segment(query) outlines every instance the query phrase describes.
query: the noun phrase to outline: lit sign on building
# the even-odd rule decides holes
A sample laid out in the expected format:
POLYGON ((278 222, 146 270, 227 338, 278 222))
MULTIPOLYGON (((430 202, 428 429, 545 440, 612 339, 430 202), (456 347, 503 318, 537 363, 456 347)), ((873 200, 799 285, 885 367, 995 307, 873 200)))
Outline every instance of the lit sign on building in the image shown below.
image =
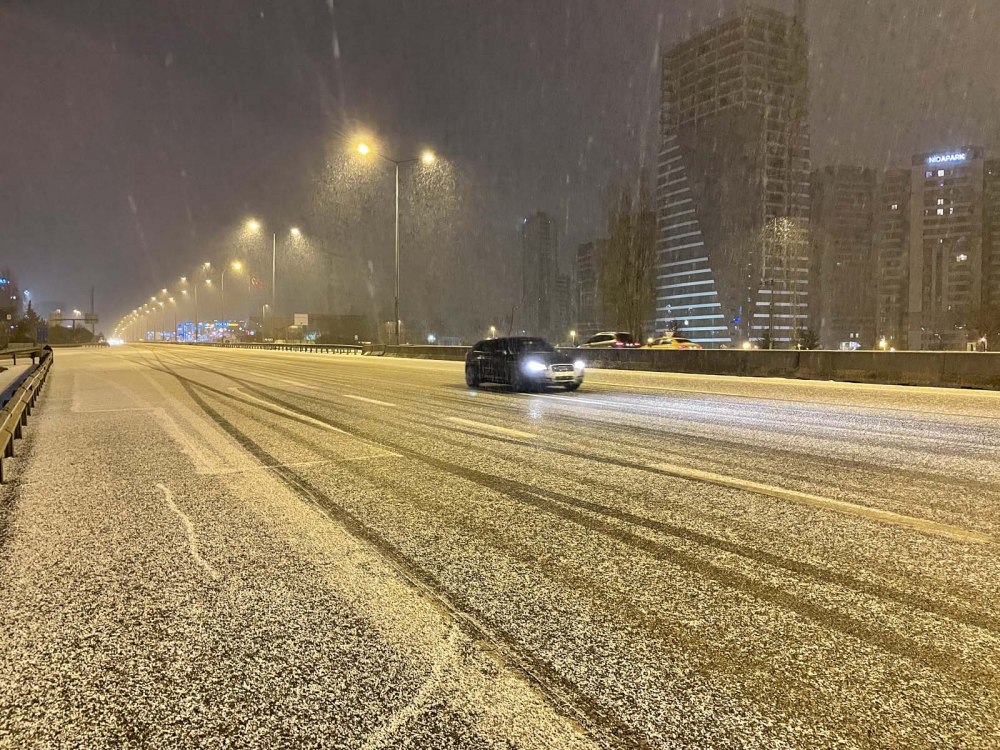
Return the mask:
POLYGON ((965 161, 968 155, 964 152, 953 152, 955 153, 938 154, 930 156, 927 160, 927 164, 936 164, 951 163, 965 161))

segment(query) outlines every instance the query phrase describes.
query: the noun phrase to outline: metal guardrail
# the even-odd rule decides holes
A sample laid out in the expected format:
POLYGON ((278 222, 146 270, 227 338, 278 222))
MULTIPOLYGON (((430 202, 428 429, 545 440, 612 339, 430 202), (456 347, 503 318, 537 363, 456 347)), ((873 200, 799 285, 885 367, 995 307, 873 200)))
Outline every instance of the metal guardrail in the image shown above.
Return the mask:
POLYGON ((237 348, 273 351, 284 351, 318 353, 355 354, 361 354, 363 349, 362 345, 315 344, 231 343, 208 342, 196 344, 200 346, 210 346, 224 348, 237 348))
MULTIPOLYGON (((29 350, 21 350, 15 353, 24 356, 33 353, 33 359, 38 358, 38 366, 17 385, 16 390, 4 392, 0 397, 0 452, 0 483, 4 482, 4 459, 14 457, 14 440, 22 438, 22 431, 35 404, 52 364, 53 359, 52 350, 47 348, 29 350)), ((3 352, 0 356, 15 354, 14 352, 3 352)))
MULTIPOLYGON (((12 360, 12 364, 16 366, 18 357, 23 358, 31 358, 33 365, 37 358, 41 356, 44 351, 49 351, 41 347, 33 347, 31 348, 12 349, 0 351, 0 360, 7 359, 12 360)), ((0 367, 0 371, 7 368, 0 367)))

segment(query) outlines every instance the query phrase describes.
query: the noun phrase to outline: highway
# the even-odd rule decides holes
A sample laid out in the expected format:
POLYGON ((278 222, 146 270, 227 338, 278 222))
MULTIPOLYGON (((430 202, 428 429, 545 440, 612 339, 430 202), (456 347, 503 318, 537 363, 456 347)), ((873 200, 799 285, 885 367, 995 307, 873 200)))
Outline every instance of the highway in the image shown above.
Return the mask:
POLYGON ((0 748, 57 747, 634 748, 1000 748, 1000 393, 781 380, 593 371, 576 393, 514 394, 500 387, 466 388, 460 363, 167 346, 57 351, 49 381, 0 493, 0 748))

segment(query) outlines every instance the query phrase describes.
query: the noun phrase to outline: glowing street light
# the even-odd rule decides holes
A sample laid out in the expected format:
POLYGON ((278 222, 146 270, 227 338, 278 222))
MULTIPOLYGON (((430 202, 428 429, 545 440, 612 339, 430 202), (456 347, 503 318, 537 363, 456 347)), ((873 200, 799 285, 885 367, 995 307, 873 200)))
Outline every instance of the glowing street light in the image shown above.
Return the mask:
MULTIPOLYGON (((399 249, 399 171, 400 165, 419 161, 427 165, 433 164, 436 156, 430 151, 425 151, 420 157, 402 160, 393 159, 379 152, 375 152, 378 156, 393 164, 395 168, 395 292, 394 305, 395 333, 396 345, 400 345, 400 326, 401 322, 399 308, 400 272, 399 249)), ((357 147, 360 154, 366 155, 372 151, 366 143, 360 142, 357 147)))
MULTIPOLYGON (((272 315, 276 304, 276 232, 272 232, 272 283, 271 287, 272 291, 270 307, 272 308, 272 315)), ((255 219, 250 219, 246 225, 248 230, 255 233, 261 229, 261 223, 255 219)), ((297 227, 290 227, 289 232, 292 236, 297 239, 301 236, 301 230, 297 227)))
POLYGON ((220 313, 221 311, 220 319, 224 322, 226 321, 224 311, 224 283, 226 271, 230 268, 239 273, 243 267, 239 261, 233 261, 228 268, 224 267, 221 273, 220 304, 220 313))

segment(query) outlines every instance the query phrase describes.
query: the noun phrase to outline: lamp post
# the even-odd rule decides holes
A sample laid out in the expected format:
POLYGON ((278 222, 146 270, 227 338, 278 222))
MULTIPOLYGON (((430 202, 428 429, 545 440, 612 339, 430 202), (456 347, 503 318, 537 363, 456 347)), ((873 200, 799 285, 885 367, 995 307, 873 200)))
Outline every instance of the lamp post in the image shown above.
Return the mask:
MULTIPOLYGON (((276 232, 272 231, 272 288, 270 306, 273 312, 276 308, 276 232)), ((262 225, 257 219, 250 219, 246 225, 248 230, 252 232, 256 232, 260 230, 262 225)), ((302 234, 298 227, 293 226, 289 228, 289 234, 294 238, 299 238, 302 234)))
MULTIPOLYGON (((399 234, 399 169, 401 165, 419 161, 427 165, 434 164, 435 156, 431 151, 425 151, 420 157, 410 159, 398 160, 390 158, 381 153, 376 152, 376 155, 393 164, 395 168, 395 202, 394 206, 395 220, 395 285, 394 312, 396 345, 400 345, 400 322, 399 303, 400 281, 399 234)), ((372 150, 366 143, 360 143, 357 150, 363 155, 369 154, 372 150)))
MULTIPOLYGON (((211 262, 205 262, 200 266, 198 274, 195 275, 194 294, 195 339, 196 343, 200 340, 200 330, 201 326, 198 309, 198 291, 200 276, 201 272, 208 272, 211 268, 211 262)), ((211 285, 211 280, 207 279, 207 285, 211 285)))
POLYGON ((577 333, 575 330, 571 330, 570 333, 571 340, 571 344, 574 348, 576 345, 576 339, 577 333))
POLYGON ((226 324, 228 330, 228 323, 225 318, 224 299, 224 288, 225 272, 231 268, 238 273, 242 269, 242 264, 238 261, 233 261, 229 267, 224 267, 221 272, 220 306, 221 310, 221 315, 220 315, 222 322, 226 324))

